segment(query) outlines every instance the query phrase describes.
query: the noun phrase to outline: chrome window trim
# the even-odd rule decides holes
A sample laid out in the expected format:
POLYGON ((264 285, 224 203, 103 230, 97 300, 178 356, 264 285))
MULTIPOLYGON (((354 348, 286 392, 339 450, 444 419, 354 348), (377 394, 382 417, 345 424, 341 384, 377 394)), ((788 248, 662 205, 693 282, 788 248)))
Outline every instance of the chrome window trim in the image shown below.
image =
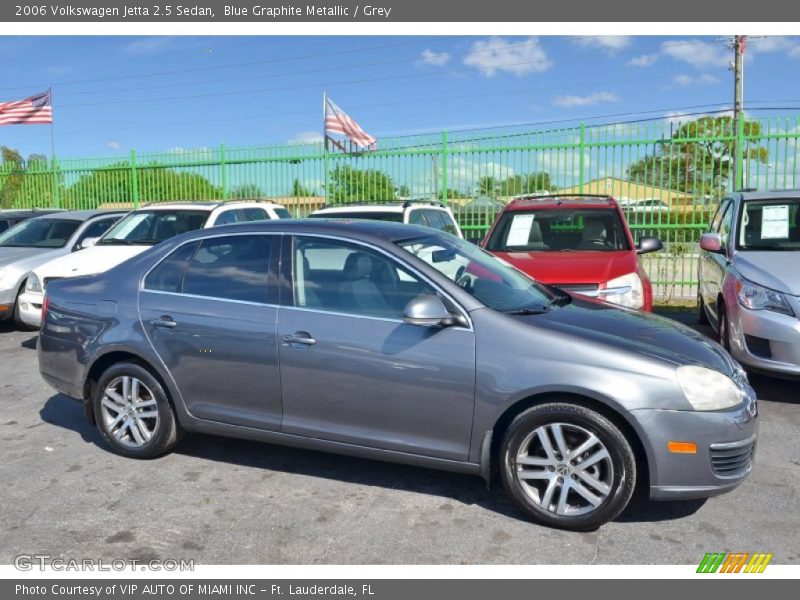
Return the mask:
MULTIPOLYGON (((448 299, 457 309, 468 324, 468 327, 457 325, 451 326, 474 331, 472 319, 462 305, 439 285, 413 266, 407 263, 400 263, 405 269, 428 284, 436 291, 448 299)), ((383 255, 395 262, 399 262, 398 257, 381 248, 364 241, 328 234, 286 233, 293 238, 302 237, 310 237, 340 241, 366 247, 383 255)), ((315 312, 319 312, 376 319, 387 320, 394 322, 405 322, 402 320, 372 317, 350 313, 342 313, 297 307, 292 304, 283 306, 315 312)), ((294 284, 295 280, 294 273, 294 238, 292 244, 292 290, 294 296, 294 284)))
POLYGON ((207 300, 240 304, 254 306, 269 307, 280 308, 280 305, 276 304, 247 301, 226 298, 222 298, 214 296, 207 296, 194 294, 173 292, 143 288, 138 291, 155 294, 192 298, 196 299, 207 300))

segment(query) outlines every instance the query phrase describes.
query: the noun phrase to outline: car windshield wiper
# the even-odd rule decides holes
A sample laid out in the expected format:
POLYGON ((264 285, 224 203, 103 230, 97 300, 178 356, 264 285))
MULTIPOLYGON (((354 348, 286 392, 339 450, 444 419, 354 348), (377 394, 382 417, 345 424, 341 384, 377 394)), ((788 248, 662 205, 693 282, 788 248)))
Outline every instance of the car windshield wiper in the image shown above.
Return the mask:
POLYGON ((151 239, 153 238, 149 239, 145 239, 135 240, 130 242, 131 244, 142 245, 154 245, 159 243, 163 240, 155 239, 151 239))
POLYGON ((549 309, 545 307, 539 308, 535 308, 525 307, 513 310, 505 311, 501 311, 506 314, 515 315, 534 315, 543 314, 549 312, 549 309))
POLYGON ((128 240, 120 238, 108 238, 98 242, 98 245, 131 245, 132 242, 128 240))
POLYGON ((776 245, 771 245, 764 244, 760 245, 749 245, 742 248, 748 250, 783 251, 797 250, 799 248, 790 248, 782 246, 776 245))

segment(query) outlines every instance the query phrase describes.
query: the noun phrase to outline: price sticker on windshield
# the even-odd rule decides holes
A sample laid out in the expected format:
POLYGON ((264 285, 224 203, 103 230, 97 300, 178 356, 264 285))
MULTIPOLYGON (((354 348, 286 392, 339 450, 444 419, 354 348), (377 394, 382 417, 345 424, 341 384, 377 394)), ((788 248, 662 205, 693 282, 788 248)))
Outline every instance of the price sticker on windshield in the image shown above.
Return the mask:
POLYGON ((762 213, 761 239, 785 239, 789 237, 789 205, 776 205, 774 206, 763 206, 762 213))

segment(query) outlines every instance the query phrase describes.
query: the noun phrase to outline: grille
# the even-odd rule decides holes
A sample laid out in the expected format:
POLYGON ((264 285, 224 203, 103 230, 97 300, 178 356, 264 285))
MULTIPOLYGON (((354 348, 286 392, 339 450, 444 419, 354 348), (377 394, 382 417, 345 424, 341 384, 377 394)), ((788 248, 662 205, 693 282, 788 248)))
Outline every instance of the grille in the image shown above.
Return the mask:
POLYGON ((712 444, 710 447, 710 454, 713 471, 717 476, 727 478, 738 477, 746 473, 750 470, 755 448, 755 440, 751 439, 743 442, 728 444, 712 444))
POLYGON ((553 283, 552 286, 569 291, 579 293, 594 292, 599 289, 599 284, 583 284, 561 283, 553 283))

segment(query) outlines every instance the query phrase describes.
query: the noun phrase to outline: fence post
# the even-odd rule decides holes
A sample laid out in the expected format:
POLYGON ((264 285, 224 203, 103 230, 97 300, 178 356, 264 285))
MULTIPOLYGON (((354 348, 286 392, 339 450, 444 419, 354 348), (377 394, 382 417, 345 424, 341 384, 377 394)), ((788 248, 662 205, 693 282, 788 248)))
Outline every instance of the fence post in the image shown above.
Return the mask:
POLYGON ((734 191, 743 189, 744 177, 744 126, 745 120, 743 115, 740 115, 736 122, 735 159, 735 166, 734 191))
POLYGON ((585 149, 585 124, 580 122, 579 137, 579 192, 584 193, 584 173, 585 163, 584 159, 585 149))
POLYGON ((53 202, 55 208, 61 208, 60 189, 58 171, 58 165, 57 160, 55 156, 53 156, 51 162, 51 167, 53 179, 53 202))
POLYGON ((325 205, 329 204, 329 159, 328 146, 327 135, 325 135, 323 146, 323 151, 324 185, 323 184, 324 192, 324 203, 325 205))
POLYGON ((448 199, 447 196, 448 182, 447 171, 448 167, 448 163, 447 159, 448 155, 448 144, 447 131, 443 131, 442 134, 442 202, 446 207, 448 199))
POLYGON ((132 197, 134 209, 139 208, 139 200, 138 177, 136 162, 136 154, 134 149, 131 149, 130 157, 131 171, 131 183, 132 197))
POLYGON ((228 182, 226 160, 226 150, 225 145, 223 142, 220 146, 220 163, 221 171, 222 193, 223 200, 228 200, 228 182))

